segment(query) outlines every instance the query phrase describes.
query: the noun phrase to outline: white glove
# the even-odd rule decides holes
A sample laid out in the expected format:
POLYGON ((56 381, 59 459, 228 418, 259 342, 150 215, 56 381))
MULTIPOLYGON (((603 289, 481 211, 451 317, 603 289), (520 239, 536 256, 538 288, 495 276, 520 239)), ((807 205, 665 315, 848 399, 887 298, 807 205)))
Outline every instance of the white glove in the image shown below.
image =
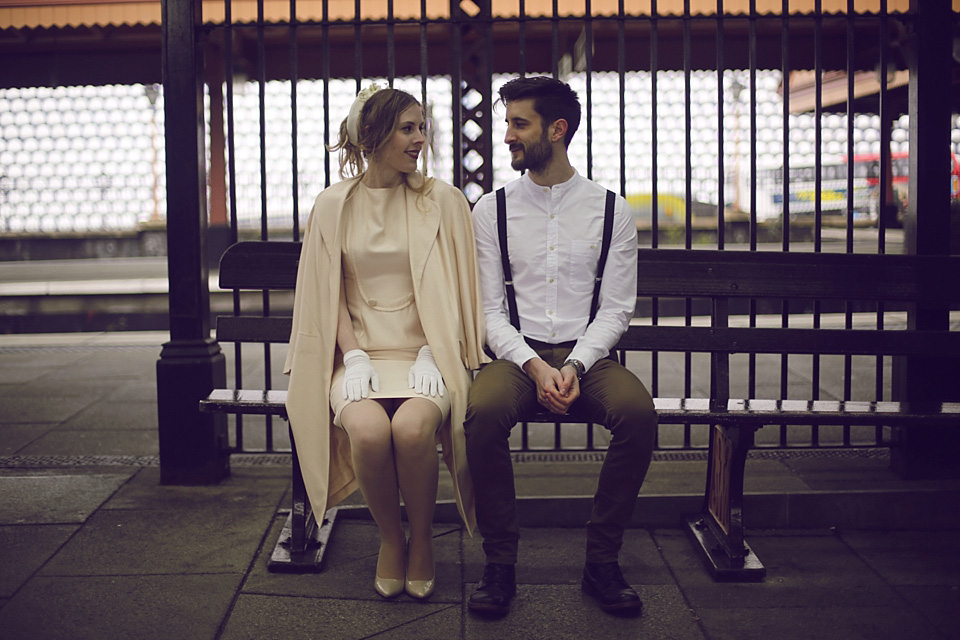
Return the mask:
POLYGON ((445 392, 445 386, 440 372, 437 367, 429 345, 424 345, 419 351, 417 359, 410 369, 408 376, 408 385, 420 394, 434 396, 438 395, 442 397, 445 392))
POLYGON ((364 351, 355 349, 343 354, 343 360, 345 367, 342 388, 343 397, 352 401, 358 401, 369 396, 369 390, 372 386, 373 391, 379 391, 379 378, 371 363, 369 356, 364 351))

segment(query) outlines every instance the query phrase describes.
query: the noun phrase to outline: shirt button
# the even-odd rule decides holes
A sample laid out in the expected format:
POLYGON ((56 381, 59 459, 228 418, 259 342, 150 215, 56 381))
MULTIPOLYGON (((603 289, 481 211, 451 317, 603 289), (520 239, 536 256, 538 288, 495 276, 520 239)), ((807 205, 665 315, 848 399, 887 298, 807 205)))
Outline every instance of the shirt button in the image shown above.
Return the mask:
POLYGON ((548 282, 551 283, 555 282, 554 281, 554 278, 549 278, 548 282))
POLYGON ((554 219, 555 217, 554 213, 553 215, 552 213, 550 216, 550 219, 554 219))
POLYGON ((556 332, 553 332, 551 335, 551 337, 556 337, 557 333, 556 335, 556 332))
POLYGON ((549 310, 547 311, 548 315, 552 315, 552 310, 549 310))
POLYGON ((553 245, 552 247, 551 245, 549 248, 550 251, 553 251, 554 249, 553 245))

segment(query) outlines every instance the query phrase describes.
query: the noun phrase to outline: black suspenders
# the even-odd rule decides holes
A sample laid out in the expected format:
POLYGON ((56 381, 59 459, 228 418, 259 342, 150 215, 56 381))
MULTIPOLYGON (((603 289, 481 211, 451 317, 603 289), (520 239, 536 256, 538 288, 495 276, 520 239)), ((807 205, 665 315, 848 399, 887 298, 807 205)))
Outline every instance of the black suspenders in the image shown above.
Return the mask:
MULTIPOLYGON (((511 324, 519 331, 520 327, 514 285, 507 247, 506 216, 506 203, 504 187, 496 190, 497 212, 497 221, 500 251, 509 315, 511 324)), ((616 195, 613 191, 607 190, 606 195, 604 222, 600 255, 598 263, 588 324, 594 320, 598 308, 600 290, 612 233, 613 219, 616 195)))

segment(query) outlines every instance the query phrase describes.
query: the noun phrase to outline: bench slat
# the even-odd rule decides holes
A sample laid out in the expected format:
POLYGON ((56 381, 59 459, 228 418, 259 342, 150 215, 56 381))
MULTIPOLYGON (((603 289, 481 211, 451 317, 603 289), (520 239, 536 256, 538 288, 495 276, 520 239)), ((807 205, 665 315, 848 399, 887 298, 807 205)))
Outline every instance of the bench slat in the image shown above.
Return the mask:
POLYGON ((758 251, 655 249, 638 249, 638 296, 677 297, 681 291, 683 297, 788 298, 939 303, 945 300, 957 301, 960 297, 960 279, 948 275, 960 272, 960 257, 877 254, 840 254, 758 251))
POLYGON ((806 354, 896 355, 925 355, 931 357, 960 357, 960 331, 908 331, 877 329, 833 329, 754 327, 663 326, 632 325, 622 337, 615 349, 650 351, 679 351, 731 353, 806 354))
POLYGON ((248 342, 285 343, 289 342, 292 325, 292 318, 283 316, 266 317, 256 316, 218 316, 216 323, 216 339, 221 342, 248 342))
POLYGON ((263 415, 277 415, 285 419, 287 418, 285 402, 286 390, 215 389, 206 398, 200 401, 200 410, 209 413, 221 413, 263 415))
MULTIPOLYGON (((930 426, 960 424, 960 403, 909 403, 891 402, 730 399, 726 411, 711 411, 709 400, 704 398, 655 398, 654 402, 661 422, 736 423, 748 418, 763 424, 878 424, 893 426, 923 422, 930 426)), ((262 415, 277 415, 286 419, 285 390, 245 390, 215 389, 201 404, 202 411, 262 415)), ((577 423, 586 421, 585 416, 574 414, 558 416, 544 410, 525 417, 527 422, 566 422, 577 423)))
POLYGON ((291 242, 271 241, 269 242, 242 242, 232 245, 225 251, 220 260, 219 285, 222 289, 295 289, 301 242, 291 242))

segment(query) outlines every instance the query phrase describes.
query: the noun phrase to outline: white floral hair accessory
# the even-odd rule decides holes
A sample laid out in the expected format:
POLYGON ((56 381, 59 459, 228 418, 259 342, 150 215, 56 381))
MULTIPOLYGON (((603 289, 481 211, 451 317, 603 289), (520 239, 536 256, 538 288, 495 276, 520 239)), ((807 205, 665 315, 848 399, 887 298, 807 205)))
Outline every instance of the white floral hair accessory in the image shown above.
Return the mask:
POLYGON ((379 85, 374 83, 359 92, 350 109, 347 117, 346 126, 348 139, 353 145, 358 145, 359 136, 358 133, 358 125, 363 106, 370 97, 383 88, 379 85))

